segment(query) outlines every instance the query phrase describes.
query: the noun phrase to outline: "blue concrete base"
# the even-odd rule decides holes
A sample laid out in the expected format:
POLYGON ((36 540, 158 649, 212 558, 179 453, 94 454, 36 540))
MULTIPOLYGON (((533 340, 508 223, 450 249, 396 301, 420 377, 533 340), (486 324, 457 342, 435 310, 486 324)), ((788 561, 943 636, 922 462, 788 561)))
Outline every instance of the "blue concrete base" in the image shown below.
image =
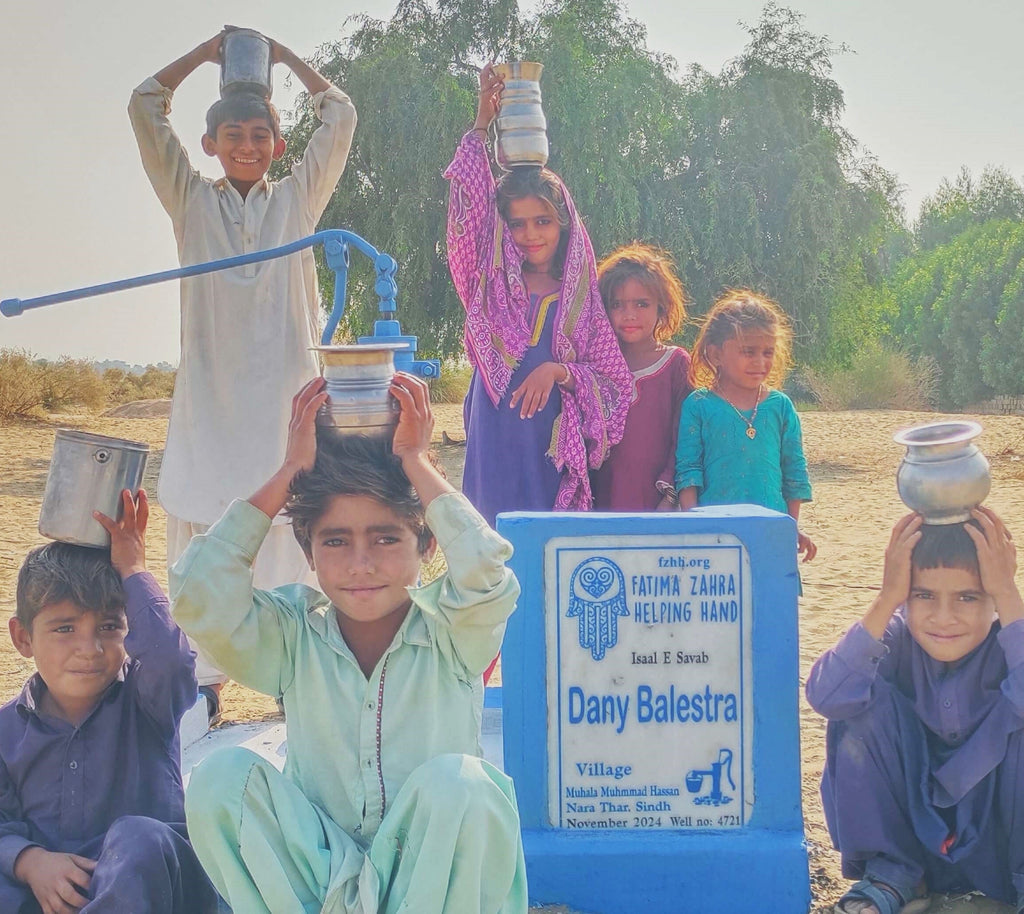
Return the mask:
POLYGON ((776 914, 806 914, 811 904, 807 851, 801 833, 759 830, 680 834, 676 832, 612 833, 605 831, 576 831, 568 835, 564 831, 523 829, 531 905, 560 904, 588 914, 639 914, 643 912, 714 912, 718 914, 748 914, 754 910, 776 914))

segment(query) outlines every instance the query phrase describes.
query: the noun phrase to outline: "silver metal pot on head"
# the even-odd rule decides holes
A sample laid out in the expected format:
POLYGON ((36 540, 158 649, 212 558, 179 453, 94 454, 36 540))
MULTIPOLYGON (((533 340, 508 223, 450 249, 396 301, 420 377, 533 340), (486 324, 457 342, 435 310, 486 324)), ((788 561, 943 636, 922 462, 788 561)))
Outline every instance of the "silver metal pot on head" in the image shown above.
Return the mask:
POLYGON ((392 377, 395 373, 394 352, 407 347, 402 343, 361 344, 311 347, 321 356, 329 401, 318 411, 316 422, 318 426, 338 435, 358 435, 373 436, 391 434, 397 425, 399 411, 398 402, 389 394, 392 377))
POLYGON ((925 523, 938 525, 963 522, 969 519, 971 510, 982 502, 990 491, 991 483, 989 464, 986 458, 972 442, 982 431, 981 425, 971 421, 954 421, 928 424, 907 429, 894 435, 894 440, 908 449, 897 472, 897 487, 900 497, 906 505, 923 516, 925 523))
POLYGON ((539 82, 544 65, 536 62, 517 61, 495 65, 494 70, 505 82, 499 111, 495 121, 495 160, 504 171, 522 165, 544 166, 548 160, 549 148, 539 82))
POLYGON ((121 491, 127 488, 135 495, 141 486, 149 454, 149 444, 67 429, 57 431, 39 519, 39 533, 46 537, 68 543, 99 548, 110 548, 110 534, 91 516, 94 509, 116 519, 120 517, 122 508, 121 491))
POLYGON ((228 27, 221 43, 220 97, 240 92, 251 92, 270 100, 273 88, 272 70, 273 66, 270 40, 255 30, 241 28, 228 27))

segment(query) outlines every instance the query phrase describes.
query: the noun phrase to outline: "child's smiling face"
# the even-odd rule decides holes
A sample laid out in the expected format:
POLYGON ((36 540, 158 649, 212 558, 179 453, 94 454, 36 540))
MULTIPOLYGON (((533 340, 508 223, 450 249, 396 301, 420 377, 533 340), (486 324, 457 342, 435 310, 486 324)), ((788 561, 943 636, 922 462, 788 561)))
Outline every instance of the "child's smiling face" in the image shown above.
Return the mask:
POLYGON ((526 261, 532 271, 541 273, 548 272, 557 253, 561 230, 556 214, 551 204, 537 196, 528 196, 509 201, 507 222, 514 242, 523 253, 526 261))
POLYGON ((432 553, 433 545, 421 554, 417 535, 410 522, 378 499, 361 495, 337 495, 332 498, 324 512, 312 527, 310 564, 317 576, 320 587, 339 613, 357 623, 372 623, 409 608, 410 598, 406 588, 417 584, 422 561, 432 553))
POLYGON ((273 128, 266 118, 253 118, 245 121, 228 121, 218 125, 215 138, 205 134, 201 141, 205 152, 218 159, 228 180, 238 188, 246 191, 265 176, 274 159, 278 158, 284 153, 285 143, 283 139, 275 137, 273 128))
POLYGON ((980 645, 988 635, 995 617, 995 602, 983 589, 978 574, 970 569, 940 567, 924 569, 913 567, 910 592, 906 607, 907 624, 913 638, 929 656, 938 661, 950 663, 960 660, 980 645))
POLYGON ((708 355, 711 365, 720 370, 721 381, 726 385, 737 390, 757 391, 771 373, 775 357, 776 335, 768 330, 750 330, 725 340, 722 345, 708 345, 708 355))

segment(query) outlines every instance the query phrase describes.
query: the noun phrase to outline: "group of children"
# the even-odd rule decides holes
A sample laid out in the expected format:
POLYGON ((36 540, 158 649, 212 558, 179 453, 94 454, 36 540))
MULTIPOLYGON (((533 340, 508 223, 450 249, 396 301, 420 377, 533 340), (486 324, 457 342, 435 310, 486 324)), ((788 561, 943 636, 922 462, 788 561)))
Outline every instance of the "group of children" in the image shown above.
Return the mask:
MULTIPOLYGON (((775 387, 789 368, 791 329, 784 312, 772 301, 749 290, 730 292, 715 303, 706 316, 691 355, 670 342, 687 316, 685 291, 666 253, 639 241, 619 248, 597 265, 585 227, 563 182, 549 169, 516 166, 494 182, 485 142, 499 107, 504 82, 490 65, 481 72, 477 117, 445 174, 451 183, 447 235, 448 259, 453 281, 466 310, 465 344, 475 374, 464 407, 467 444, 463 489, 489 522, 506 510, 686 510, 701 505, 755 503, 799 517, 800 504, 811 499, 799 419, 790 399, 775 387)), ((817 550, 809 537, 799 533, 798 548, 809 561, 817 550)))
MULTIPOLYGON (((506 563, 512 549, 492 528, 495 514, 509 508, 643 510, 750 501, 793 515, 810 495, 797 415, 775 385, 788 363, 789 327, 778 306, 751 292, 732 292, 712 307, 690 356, 669 342, 686 314, 683 290, 665 254, 639 243, 619 249, 599 266, 565 184, 547 169, 517 169, 494 184, 484 138, 500 104, 502 83, 489 66, 483 70, 477 120, 450 165, 449 259, 456 288, 466 307, 466 348, 476 372, 466 406, 466 496, 454 491, 428 454, 433 422, 427 385, 401 373, 391 383, 400 418, 392 439, 318 438, 314 418, 327 393, 299 343, 316 323, 315 279, 307 259, 183 286, 183 349, 160 495, 181 529, 170 572, 172 609, 145 567, 146 494, 126 495, 120 520, 97 516, 111 536, 111 554, 55 542, 29 553, 19 575, 12 641, 38 667, 18 698, 0 709, 0 910, 23 913, 215 912, 218 892, 237 912, 525 914, 528 893, 515 797, 510 779, 480 758, 482 674, 497 651, 520 589, 506 563), (283 773, 245 749, 222 750, 197 767, 183 792, 176 725, 198 694, 194 656, 178 624, 224 674, 284 702, 289 750, 283 773), (252 398, 244 420, 267 423, 200 452, 240 379, 252 398), (225 327, 245 341, 232 377, 215 377, 225 327), (448 571, 428 586, 419 585, 420 565, 440 545, 448 571), (308 381, 282 409, 281 391, 308 381)), ((827 765, 822 787, 826 818, 847 875, 859 880, 838 904, 846 914, 911 912, 927 890, 976 889, 1024 909, 1024 616, 1012 538, 996 514, 979 507, 970 523, 930 528, 912 514, 896 524, 887 550, 881 591, 863 619, 817 662, 806 685, 810 703, 829 719, 827 765)), ((219 35, 140 85, 130 107, 147 171, 174 223, 183 263, 268 247, 311 231, 344 164, 356 117, 347 97, 277 43, 272 49, 304 82, 324 123, 288 179, 266 182, 268 164, 283 150, 275 114, 266 102, 218 102, 211 111, 203 148, 224 164, 225 180, 211 183, 194 172, 166 120, 173 88, 201 62, 217 60, 219 35)), ((799 533, 805 561, 816 547, 799 533)))

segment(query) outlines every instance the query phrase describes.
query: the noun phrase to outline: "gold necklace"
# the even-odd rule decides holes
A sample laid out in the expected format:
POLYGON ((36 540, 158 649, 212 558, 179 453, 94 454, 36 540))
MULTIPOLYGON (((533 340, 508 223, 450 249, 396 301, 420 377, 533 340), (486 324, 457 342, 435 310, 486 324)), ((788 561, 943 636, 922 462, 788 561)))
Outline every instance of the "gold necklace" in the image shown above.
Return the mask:
POLYGON ((759 384, 757 396, 749 421, 732 402, 716 389, 715 393, 733 408, 737 415, 747 425, 746 434, 749 439, 755 439, 757 432, 754 423, 756 419, 764 388, 764 384, 759 384))

